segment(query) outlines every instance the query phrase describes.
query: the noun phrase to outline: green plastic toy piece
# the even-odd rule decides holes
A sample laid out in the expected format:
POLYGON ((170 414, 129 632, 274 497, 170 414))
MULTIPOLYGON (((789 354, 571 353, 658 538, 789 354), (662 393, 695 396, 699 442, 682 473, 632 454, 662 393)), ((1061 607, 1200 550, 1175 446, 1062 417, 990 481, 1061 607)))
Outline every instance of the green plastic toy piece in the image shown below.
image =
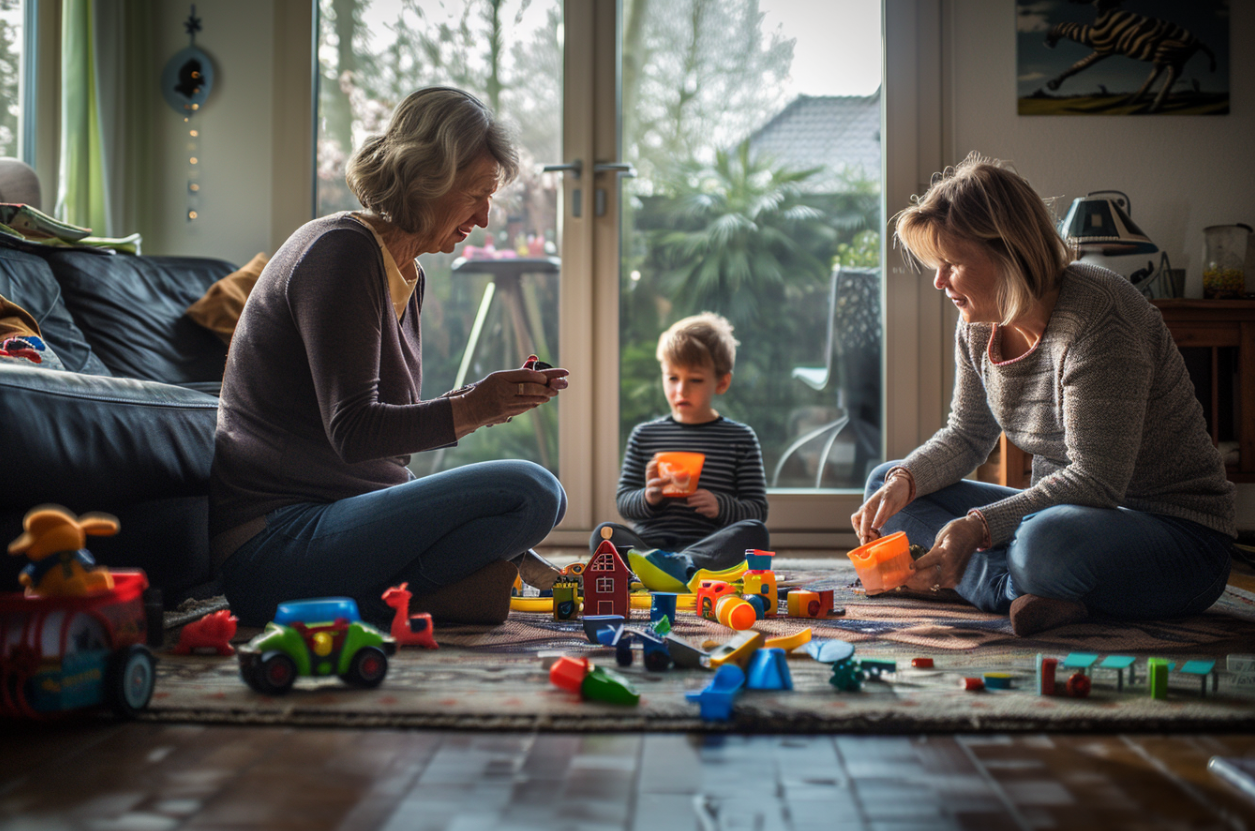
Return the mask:
POLYGON ((1150 694, 1153 699, 1166 700, 1168 693, 1168 686, 1169 664, 1165 658, 1149 658, 1148 663, 1148 671, 1150 694))
POLYGON ((653 631, 660 636, 665 636, 671 632, 672 627, 669 619, 664 615, 652 624, 653 631))
POLYGON ((865 677, 865 673, 855 660, 849 659, 835 662, 829 683, 837 689, 846 692, 856 692, 860 691, 865 677))
POLYGON ((603 701, 609 703, 627 705, 637 705, 640 697, 638 692, 628 680, 617 673, 594 665, 581 684, 580 692, 583 699, 603 701))

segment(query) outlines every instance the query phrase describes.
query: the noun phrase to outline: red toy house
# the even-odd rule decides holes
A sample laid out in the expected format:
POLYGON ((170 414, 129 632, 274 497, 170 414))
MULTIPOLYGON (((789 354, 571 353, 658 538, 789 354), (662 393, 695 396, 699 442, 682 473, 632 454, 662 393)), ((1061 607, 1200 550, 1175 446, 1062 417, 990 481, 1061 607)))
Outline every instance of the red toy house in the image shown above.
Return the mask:
POLYGON ((618 553, 614 545, 607 538, 598 546, 583 574, 584 599, 583 610, 586 615, 621 615, 626 621, 630 616, 630 604, 629 593, 631 572, 618 553))

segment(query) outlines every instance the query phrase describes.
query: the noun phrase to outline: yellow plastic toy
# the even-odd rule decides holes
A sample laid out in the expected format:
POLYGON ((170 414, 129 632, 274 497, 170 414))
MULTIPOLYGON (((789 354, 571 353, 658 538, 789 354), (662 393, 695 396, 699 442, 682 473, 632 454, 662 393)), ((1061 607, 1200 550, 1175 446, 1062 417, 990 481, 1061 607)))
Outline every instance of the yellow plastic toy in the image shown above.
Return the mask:
POLYGON ((743 670, 747 669, 752 654, 765 645, 766 639, 764 634, 756 630, 741 631, 729 641, 710 652, 709 659, 710 668, 716 669, 726 663, 734 663, 743 670))
POLYGON ((721 581, 731 583, 739 581, 748 569, 748 564, 745 560, 730 568, 718 571, 713 571, 705 569, 698 569, 690 579, 687 585, 688 590, 695 594, 703 581, 721 581))
POLYGON ((87 535, 110 536, 119 530, 119 522, 115 516, 97 512, 83 514, 81 518, 62 506, 49 504, 36 507, 26 514, 23 521, 24 532, 9 544, 8 551, 14 555, 25 555, 30 561, 19 576, 20 583, 25 586, 27 596, 84 596, 111 591, 114 586, 113 577, 106 567, 98 566, 85 547, 87 535))
POLYGON ((808 627, 799 632, 791 635, 768 639, 765 645, 766 648, 781 648, 786 652, 790 652, 795 649, 812 640, 812 629, 808 627))

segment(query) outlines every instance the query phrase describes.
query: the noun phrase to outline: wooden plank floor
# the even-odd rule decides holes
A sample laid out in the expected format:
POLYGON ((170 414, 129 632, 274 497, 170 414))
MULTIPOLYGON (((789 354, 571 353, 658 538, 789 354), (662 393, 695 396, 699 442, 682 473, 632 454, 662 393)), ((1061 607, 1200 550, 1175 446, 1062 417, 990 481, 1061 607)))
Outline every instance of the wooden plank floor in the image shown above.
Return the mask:
POLYGON ((0 724, 0 829, 48 829, 225 831, 229 829, 385 829, 389 831, 504 829, 663 831, 667 829, 867 829, 893 831, 916 829, 1152 829, 1255 829, 1255 805, 1205 770, 1212 755, 1255 757, 1255 735, 1150 736, 1028 735, 882 737, 509 734, 174 725, 99 721, 68 725, 0 724))

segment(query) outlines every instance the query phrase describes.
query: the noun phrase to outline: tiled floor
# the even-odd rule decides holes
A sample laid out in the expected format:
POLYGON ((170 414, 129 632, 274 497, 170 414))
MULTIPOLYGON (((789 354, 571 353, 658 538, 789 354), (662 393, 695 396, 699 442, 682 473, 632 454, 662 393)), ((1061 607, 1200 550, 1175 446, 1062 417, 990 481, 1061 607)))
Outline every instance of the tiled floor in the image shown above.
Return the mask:
POLYGON ((0 829, 185 829, 192 831, 236 829, 386 829, 392 831, 499 829, 625 829, 643 831, 730 829, 979 829, 1255 829, 1255 802, 1247 801, 1205 770, 1211 755, 1255 756, 1255 736, 1094 736, 1072 735, 878 737, 495 734, 225 727, 101 722, 75 726, 0 725, 0 829))

